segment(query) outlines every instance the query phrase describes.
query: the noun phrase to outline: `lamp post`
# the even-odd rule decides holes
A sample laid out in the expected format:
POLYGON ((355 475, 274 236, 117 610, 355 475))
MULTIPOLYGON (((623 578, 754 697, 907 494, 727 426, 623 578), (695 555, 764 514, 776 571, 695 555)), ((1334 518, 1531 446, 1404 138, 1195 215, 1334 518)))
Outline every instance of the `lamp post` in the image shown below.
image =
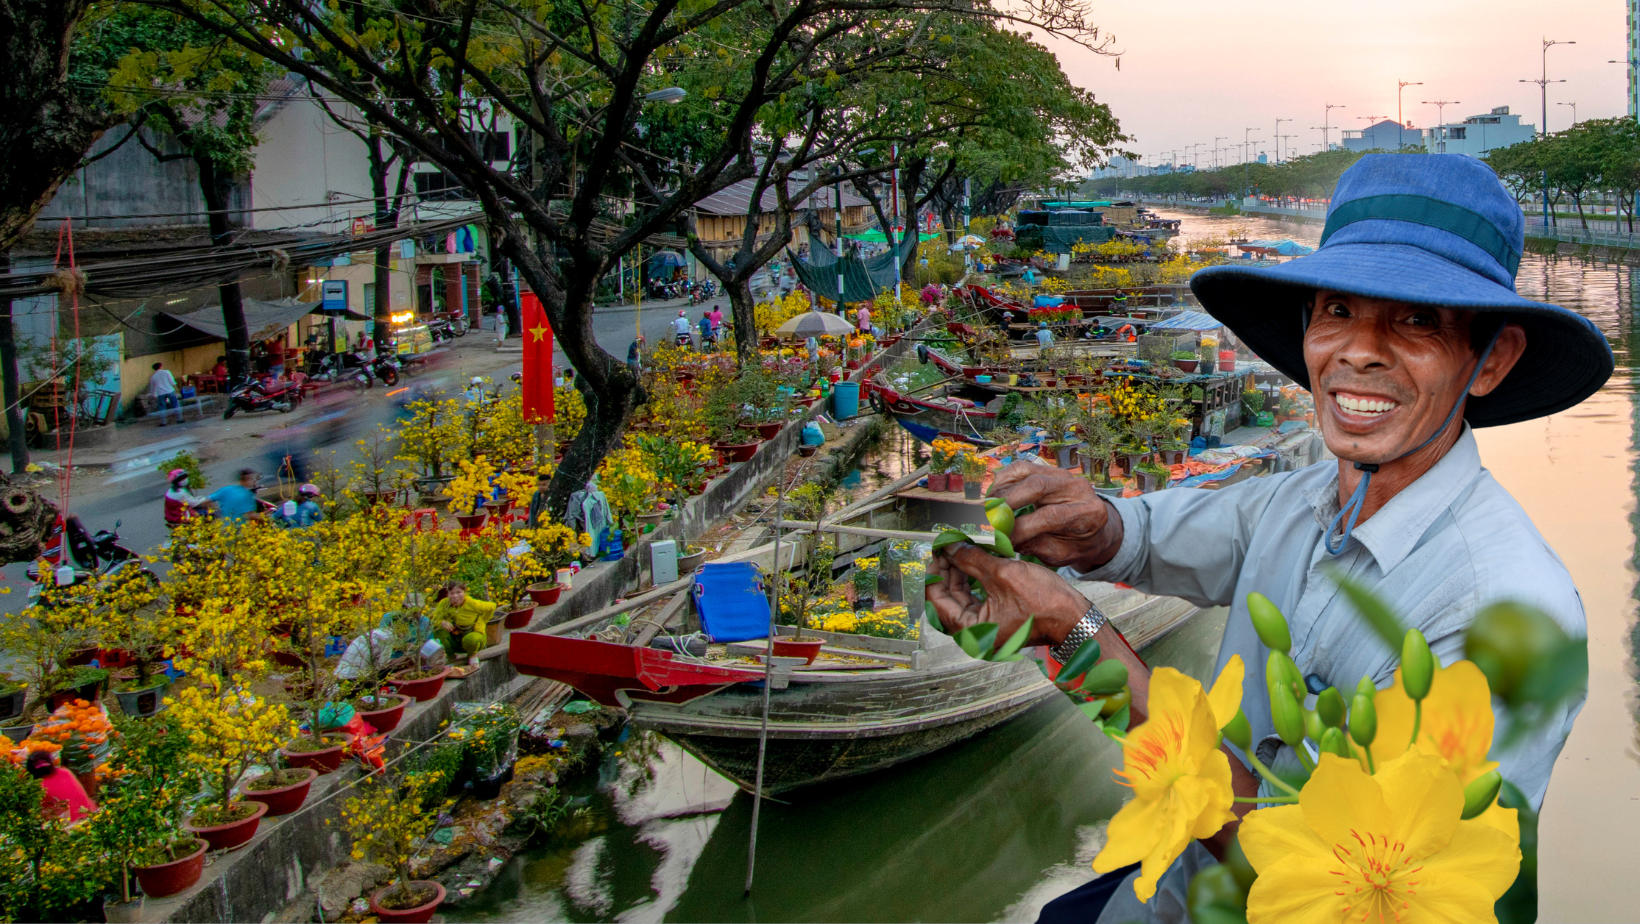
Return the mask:
MULTIPOLYGON (((1365 131, 1370 130, 1377 120, 1388 119, 1388 114, 1383 115, 1372 115, 1356 117, 1362 119, 1368 122, 1367 128, 1363 130, 1363 140, 1365 140, 1365 131)), ((1373 144, 1376 145, 1376 132, 1373 136, 1373 144)))
POLYGON ((1443 130, 1444 122, 1444 105, 1457 105, 1462 101, 1452 101, 1439 100, 1435 101, 1421 101, 1421 104, 1432 104, 1438 106, 1437 130, 1443 130))
MULTIPOLYGON (((1549 82, 1567 82, 1563 79, 1552 81, 1547 78, 1547 51, 1556 44, 1576 44, 1575 40, 1569 41, 1551 40, 1542 38, 1541 56, 1542 68, 1540 78, 1533 80, 1523 79, 1518 82, 1535 83, 1540 86, 1541 102, 1541 119, 1540 138, 1547 138, 1547 108, 1546 89, 1549 82)), ((1542 171, 1542 213, 1544 224, 1548 225, 1549 221, 1547 173, 1542 171)))
POLYGON ((1330 149, 1329 138, 1328 134, 1330 123, 1330 110, 1333 108, 1346 108, 1345 104, 1336 104, 1326 103, 1324 115, 1322 151, 1330 149))
POLYGON ((1218 145, 1219 141, 1228 140, 1228 136, 1215 136, 1214 141, 1214 149, 1213 147, 1214 159, 1213 164, 1215 169, 1219 167, 1218 160, 1218 153, 1221 149, 1218 145))
POLYGON ((1616 63, 1626 65, 1628 69, 1627 80, 1628 107, 1632 118, 1640 119, 1640 100, 1636 96, 1636 70, 1640 65, 1640 59, 1632 59, 1626 60, 1609 59, 1607 63, 1616 63))
POLYGON ((1557 102, 1557 105, 1561 105, 1570 106, 1572 110, 1572 127, 1575 127, 1578 122, 1576 111, 1577 103, 1574 101, 1566 102, 1557 102))
POLYGON ((1244 170, 1243 199, 1250 194, 1250 164, 1252 157, 1252 142, 1250 138, 1250 133, 1255 128, 1246 128, 1244 132, 1244 143, 1243 160, 1244 170))
POLYGON ((1278 165, 1281 161, 1281 144, 1280 139, 1285 136, 1280 135, 1280 124, 1285 121, 1293 121, 1293 119, 1276 118, 1275 121, 1275 137, 1277 141, 1276 162, 1278 165))
POLYGON ((1397 112, 1398 138, 1397 151, 1404 143, 1404 127, 1402 113, 1402 96, 1405 87, 1411 85, 1422 85, 1422 82, 1410 82, 1402 80, 1398 80, 1398 107, 1397 112))

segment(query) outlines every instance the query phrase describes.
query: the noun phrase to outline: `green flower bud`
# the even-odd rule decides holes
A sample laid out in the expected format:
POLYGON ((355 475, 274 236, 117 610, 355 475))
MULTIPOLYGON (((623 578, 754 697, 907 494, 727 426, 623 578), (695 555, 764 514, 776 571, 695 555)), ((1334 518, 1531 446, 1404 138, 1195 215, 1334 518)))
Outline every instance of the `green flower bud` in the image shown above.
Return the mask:
POLYGON ((1290 746, 1297 747, 1305 736, 1303 711, 1294 695, 1291 687, 1285 684, 1276 684, 1271 693, 1271 709, 1273 725, 1279 737, 1290 746))
POLYGON ((1001 498, 991 498, 985 502, 985 512, 987 519, 994 528, 998 534, 1010 536, 1015 523, 1015 513, 1001 498))
POLYGON ((1356 690, 1356 695, 1363 695, 1370 699, 1374 697, 1377 691, 1376 685, 1372 681, 1370 677, 1364 675, 1358 683, 1356 690))
POLYGON ((1319 742, 1326 727, 1316 712, 1301 706, 1306 736, 1315 741, 1319 742))
POLYGON ((1343 731, 1336 727, 1327 727, 1318 742, 1321 752, 1334 754, 1342 758, 1350 759, 1352 756, 1343 731))
POLYGON ((1535 664, 1541 663, 1561 648, 1566 642, 1566 634, 1550 617, 1535 609, 1516 603, 1492 604, 1482 610, 1466 632, 1464 649, 1466 658, 1476 664, 1486 676, 1490 691, 1510 702, 1535 664))
POLYGON ((1284 653, 1290 652, 1291 644, 1290 630, 1286 619, 1279 609, 1264 595, 1255 592, 1248 595, 1249 616, 1260 641, 1270 649, 1284 653))
POLYGON ((1345 721, 1346 711, 1346 704, 1342 695, 1335 687, 1328 687, 1318 695, 1316 703, 1316 711, 1324 725, 1332 727, 1342 727, 1345 721))
POLYGON ((1236 716, 1222 728, 1223 737, 1244 751, 1251 750, 1251 732, 1250 723, 1242 710, 1238 709, 1236 716))
POLYGON ((1356 744, 1365 747, 1370 746, 1375 739, 1377 718, 1373 697, 1359 693, 1353 698, 1348 721, 1348 731, 1356 744))
POLYGON ((1292 687, 1296 698, 1303 687, 1302 677, 1297 667, 1286 653, 1281 651, 1272 651, 1266 663, 1266 685, 1272 688, 1280 682, 1292 687))
POLYGON ((1432 653, 1422 633, 1416 629, 1408 629, 1403 642, 1401 663, 1403 686, 1408 696, 1415 701, 1420 701, 1428 696, 1432 683, 1434 670, 1434 661, 1432 653))
POLYGON ((1473 819, 1487 810, 1497 798, 1503 782, 1501 775, 1494 769, 1470 782, 1464 789, 1464 804, 1462 816, 1463 820, 1473 819))

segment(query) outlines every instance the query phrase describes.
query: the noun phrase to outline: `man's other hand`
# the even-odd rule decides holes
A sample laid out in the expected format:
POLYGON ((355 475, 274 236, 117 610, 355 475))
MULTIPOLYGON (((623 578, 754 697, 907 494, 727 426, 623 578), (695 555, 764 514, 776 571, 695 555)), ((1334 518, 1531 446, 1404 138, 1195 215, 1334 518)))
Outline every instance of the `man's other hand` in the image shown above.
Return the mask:
POLYGON ((1086 478, 1057 468, 1026 462, 1017 462, 1000 470, 987 494, 1004 499, 1014 511, 1034 504, 1034 511, 1018 518, 1010 537, 1017 552, 1036 556, 1052 568, 1068 566, 1085 573, 1109 561, 1120 547, 1122 536, 1121 520, 1106 501, 1098 495, 1086 478))
POLYGON ((1059 575, 1048 568, 1016 560, 999 558, 972 544, 959 542, 945 547, 930 560, 929 573, 940 577, 939 581, 926 585, 925 598, 934 607, 934 614, 949 634, 980 623, 998 624, 998 641, 1009 639, 1028 617, 1036 619, 1027 645, 1056 644, 1064 639, 1087 609, 1087 600, 1059 575), (969 590, 969 577, 979 579, 987 598, 981 603, 969 590))

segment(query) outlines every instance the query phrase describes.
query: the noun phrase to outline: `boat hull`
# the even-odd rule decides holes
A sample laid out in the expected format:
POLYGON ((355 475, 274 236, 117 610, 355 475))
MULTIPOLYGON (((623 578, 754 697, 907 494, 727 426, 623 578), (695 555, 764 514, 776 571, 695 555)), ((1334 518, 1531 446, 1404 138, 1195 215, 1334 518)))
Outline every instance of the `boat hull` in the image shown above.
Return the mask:
MULTIPOLYGON (((949 670, 881 672, 847 679, 827 678, 827 682, 794 682, 785 690, 770 690, 770 710, 763 786, 765 794, 776 794, 819 783, 869 773, 940 750, 1012 718, 1056 691, 1031 661, 1002 664, 972 661, 951 665, 949 670)), ((744 684, 680 705, 634 699, 631 709, 633 723, 666 736, 748 791, 755 789, 763 690, 744 684)))

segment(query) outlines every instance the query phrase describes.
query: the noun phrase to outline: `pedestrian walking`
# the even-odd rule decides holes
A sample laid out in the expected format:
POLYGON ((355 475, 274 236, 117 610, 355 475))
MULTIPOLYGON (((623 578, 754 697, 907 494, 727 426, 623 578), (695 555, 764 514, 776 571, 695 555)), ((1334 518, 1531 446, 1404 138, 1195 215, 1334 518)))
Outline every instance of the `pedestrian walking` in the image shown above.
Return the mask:
POLYGON ((165 426, 170 411, 175 410, 179 425, 183 420, 175 378, 171 372, 163 368, 163 363, 156 362, 151 366, 153 370, 147 392, 152 398, 160 417, 159 426, 165 426))

